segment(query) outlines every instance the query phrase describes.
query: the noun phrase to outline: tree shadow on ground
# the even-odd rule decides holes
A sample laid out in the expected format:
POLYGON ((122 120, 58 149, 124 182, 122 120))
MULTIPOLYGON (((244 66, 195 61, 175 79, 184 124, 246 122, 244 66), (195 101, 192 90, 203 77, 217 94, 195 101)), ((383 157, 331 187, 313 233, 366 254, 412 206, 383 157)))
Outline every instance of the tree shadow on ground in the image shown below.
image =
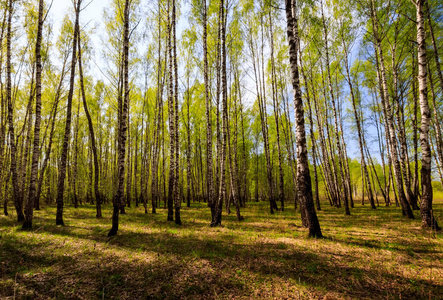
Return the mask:
MULTIPOLYGON (((35 233, 35 240, 27 241, 17 239, 10 235, 2 239, 0 253, 4 262, 6 258, 10 263, 3 264, 2 278, 13 278, 15 274, 19 274, 17 281, 26 295, 44 298, 58 293, 66 298, 76 297, 81 298, 100 297, 105 293, 106 297, 127 299, 144 298, 215 298, 219 295, 232 295, 255 296, 251 281, 262 282, 269 279, 277 278, 325 292, 334 292, 344 297, 361 298, 383 298, 387 296, 400 297, 411 299, 426 298, 430 295, 443 295, 443 286, 424 280, 411 280, 406 276, 399 275, 379 267, 351 267, 351 262, 364 259, 356 254, 350 254, 338 259, 331 259, 331 253, 322 253, 288 244, 264 242, 260 239, 252 237, 248 240, 238 241, 229 233, 221 232, 216 228, 204 227, 204 231, 214 231, 212 236, 198 235, 183 236, 164 230, 170 228, 178 228, 169 222, 161 223, 153 222, 157 229, 166 231, 145 233, 122 229, 119 236, 111 238, 104 237, 74 226, 46 226, 35 233), (80 242, 85 241, 88 246, 82 251, 70 255, 60 251, 47 252, 50 248, 62 249, 64 243, 62 238, 53 242, 43 239, 43 235, 70 238, 80 242), (131 253, 140 254, 136 258, 130 259, 120 253, 131 253), (40 272, 45 269, 49 269, 46 274, 40 272)), ((361 242, 333 241, 340 243, 361 247, 361 242)), ((12 295, 11 286, 3 286, 4 295, 12 295)))

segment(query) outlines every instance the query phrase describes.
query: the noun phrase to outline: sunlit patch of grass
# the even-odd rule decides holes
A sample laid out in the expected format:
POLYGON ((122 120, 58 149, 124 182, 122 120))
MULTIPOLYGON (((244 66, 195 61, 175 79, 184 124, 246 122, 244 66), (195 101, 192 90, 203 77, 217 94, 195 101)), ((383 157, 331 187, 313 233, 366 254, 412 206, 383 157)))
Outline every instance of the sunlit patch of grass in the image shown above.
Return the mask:
MULTIPOLYGON (((319 240, 308 238, 306 229, 302 228, 299 213, 288 207, 283 212, 269 213, 268 203, 248 203, 242 214, 246 220, 237 222, 234 214, 223 216, 223 227, 209 228, 210 212, 205 203, 193 203, 191 208, 182 207, 182 227, 166 220, 166 211, 160 208, 157 215, 144 214, 143 208, 127 208, 127 214, 120 216, 119 235, 109 239, 106 235, 110 227, 111 207, 104 207, 104 219, 95 219, 95 207, 86 205, 77 209, 65 207, 65 227, 55 226, 55 208, 51 206, 35 213, 34 230, 23 232, 15 222, 14 216, 0 217, 0 297, 37 298, 123 299, 232 298, 323 299, 426 298, 437 299, 443 292, 443 234, 424 230, 420 226, 419 213, 415 211, 416 221, 402 218, 400 208, 381 206, 374 210, 356 203, 351 216, 345 216, 343 209, 333 208, 324 203, 318 214, 325 238, 319 240)), ((443 226, 443 201, 436 200, 434 206, 434 214, 443 226)))

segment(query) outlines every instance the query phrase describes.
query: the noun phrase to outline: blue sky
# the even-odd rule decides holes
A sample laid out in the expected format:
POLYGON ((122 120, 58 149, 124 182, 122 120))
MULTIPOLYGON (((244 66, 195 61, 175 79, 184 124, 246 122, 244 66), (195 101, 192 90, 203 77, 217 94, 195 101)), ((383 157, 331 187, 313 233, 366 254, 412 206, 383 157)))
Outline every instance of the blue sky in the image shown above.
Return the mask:
MULTIPOLYGON (((91 20, 100 20, 102 15, 103 9, 105 7, 110 3, 110 0, 91 0, 83 0, 83 7, 89 3, 91 3, 88 6, 81 14, 82 21, 87 23, 91 20)), ((66 13, 73 8, 73 0, 54 0, 51 8, 50 13, 56 22, 56 23, 60 23, 66 13)), ((51 4, 47 0, 47 5, 51 4)))

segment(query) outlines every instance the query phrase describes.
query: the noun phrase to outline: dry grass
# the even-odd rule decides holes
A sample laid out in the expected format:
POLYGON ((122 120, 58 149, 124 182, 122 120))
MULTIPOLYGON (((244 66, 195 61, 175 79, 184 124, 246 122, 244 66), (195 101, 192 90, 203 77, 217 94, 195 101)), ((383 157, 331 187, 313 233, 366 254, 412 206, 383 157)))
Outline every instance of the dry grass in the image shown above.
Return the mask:
MULTIPOLYGON (((160 208, 158 215, 145 215, 142 208, 130 208, 122 218, 119 235, 111 238, 105 237, 110 225, 111 207, 106 207, 104 211, 107 218, 96 220, 93 206, 87 206, 77 209, 66 207, 64 227, 55 226, 55 208, 49 207, 35 213, 34 229, 30 232, 22 231, 14 221, 14 216, 0 217, 0 298, 71 299, 200 299, 237 298, 284 299, 443 299, 443 235, 420 229, 420 220, 405 220, 398 207, 380 207, 374 212, 367 206, 357 205, 350 216, 345 216, 341 210, 324 205, 319 217, 325 238, 318 240, 309 238, 299 219, 299 214, 290 209, 270 216, 266 203, 249 204, 242 212, 246 219, 239 223, 233 215, 224 218, 222 228, 209 228, 209 210, 205 205, 195 203, 192 208, 182 208, 182 227, 166 221, 166 212, 160 208)), ((435 202, 435 214, 443 226, 443 202, 435 202)))

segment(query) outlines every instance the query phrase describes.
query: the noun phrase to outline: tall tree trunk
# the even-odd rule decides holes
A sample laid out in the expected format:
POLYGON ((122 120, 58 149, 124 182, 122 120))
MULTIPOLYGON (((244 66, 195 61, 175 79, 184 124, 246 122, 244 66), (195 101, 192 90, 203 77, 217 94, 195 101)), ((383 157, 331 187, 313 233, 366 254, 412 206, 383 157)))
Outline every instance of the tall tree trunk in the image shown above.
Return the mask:
POLYGON ((427 13, 427 17, 429 29, 430 34, 434 51, 434 57, 436 65, 436 69, 439 80, 441 90, 443 90, 443 76, 441 68, 441 66, 439 58, 439 53, 437 44, 434 32, 434 27, 432 23, 431 12, 428 1, 424 1, 424 5, 427 13))
MULTIPOLYGON (((413 115, 412 119, 413 129, 413 136, 414 158, 414 168, 413 187, 413 191, 414 195, 418 200, 419 194, 419 176, 418 153, 418 112, 418 103, 417 86, 418 80, 412 80, 412 87, 413 109, 413 115)), ((416 64, 417 56, 415 52, 415 45, 411 48, 412 62, 412 74, 416 74, 418 73, 416 64)))
POLYGON ((213 168, 212 161, 213 161, 212 154, 212 106, 212 102, 210 98, 209 84, 208 73, 209 73, 208 66, 207 33, 207 7, 206 0, 203 0, 203 48, 204 70, 205 99, 205 103, 206 125, 206 164, 207 168, 206 173, 206 177, 208 193, 208 205, 211 210, 211 224, 215 222, 215 204, 216 202, 214 198, 213 168))
MULTIPOLYGON (((433 104, 433 111, 434 131, 436 143, 436 151, 434 151, 436 154, 436 159, 441 162, 439 163, 442 164, 443 162, 443 145, 442 130, 441 125, 439 122, 439 116, 437 108, 436 95, 434 88, 433 78, 432 77, 432 73, 430 72, 428 73, 429 77, 430 85, 432 94, 433 104)), ((441 169, 441 164, 438 168, 438 171, 441 177, 443 169, 441 169)), ((431 141, 432 143, 432 139, 430 139, 431 141)), ((443 185, 443 181, 442 179, 442 183, 443 185)))
POLYGON ((70 135, 71 131, 72 111, 72 102, 74 90, 75 78, 75 71, 77 56, 77 45, 79 22, 79 17, 81 4, 82 0, 77 0, 77 3, 74 3, 75 7, 75 14, 76 14, 74 26, 74 33, 72 49, 70 85, 67 102, 67 111, 64 136, 62 149, 60 166, 59 170, 57 188, 57 202, 56 225, 64 225, 63 217, 64 195, 65 183, 67 160, 69 145, 70 135))
POLYGON ((8 12, 7 37, 7 46, 6 75, 6 96, 8 104, 8 112, 9 134, 9 140, 11 151, 11 164, 10 168, 12 175, 13 192, 14 202, 15 207, 17 215, 17 221, 20 222, 24 221, 23 206, 23 198, 21 192, 20 194, 19 180, 17 168, 17 152, 15 136, 14 129, 13 114, 12 95, 12 82, 11 78, 12 74, 11 51, 11 27, 13 11, 13 6, 14 0, 8 0, 8 12))
POLYGON ((285 117, 285 121, 284 126, 282 126, 283 131, 285 138, 286 149, 287 149, 289 166, 291 171, 293 184, 294 204, 295 209, 297 209, 298 205, 297 193, 296 172, 295 160, 293 146, 293 142, 292 125, 290 121, 289 114, 289 103, 287 97, 284 97, 283 87, 283 83, 281 86, 281 92, 283 101, 283 110, 285 117), (286 127, 288 129, 285 129, 285 125, 286 127))
POLYGON ((294 100, 297 140, 297 155, 298 159, 297 168, 297 180, 298 196, 302 204, 302 209, 305 210, 309 226, 309 236, 320 238, 322 234, 320 226, 315 209, 312 194, 311 181, 307 151, 307 145, 305 133, 305 127, 303 103, 299 80, 299 74, 297 52, 299 40, 298 27, 298 20, 296 15, 294 2, 290 0, 285 0, 285 7, 287 23, 287 32, 289 47, 290 64, 292 79, 292 84, 294 91, 294 100))
MULTIPOLYGON (((306 94, 308 106, 308 116, 310 124, 310 137, 312 145, 312 154, 314 173, 314 190, 315 194, 314 196, 317 210, 321 210, 320 202, 319 198, 318 179, 316 160, 316 141, 314 133, 314 124, 312 114, 311 99, 309 90, 308 83, 303 67, 301 63, 300 67, 303 79, 305 84, 306 94)), ((300 53, 300 55, 300 61, 302 58, 300 53)))
POLYGON ((129 98, 129 10, 130 0, 125 0, 124 13, 123 50, 122 60, 123 70, 123 90, 124 92, 123 103, 121 103, 121 117, 119 120, 119 127, 120 129, 118 139, 119 144, 118 151, 118 175, 117 190, 114 196, 113 204, 112 227, 107 236, 113 236, 117 234, 119 222, 119 211, 122 206, 124 194, 125 163, 127 131, 128 108, 129 98))
POLYGON ((44 0, 39 0, 38 21, 38 25, 35 51, 36 77, 36 106, 35 115, 34 136, 32 160, 29 189, 29 193, 25 210, 25 220, 23 224, 23 229, 28 229, 32 228, 33 211, 34 207, 36 192, 36 183, 38 175, 38 164, 40 152, 40 135, 41 113, 41 106, 42 86, 41 81, 42 67, 41 46, 43 26, 44 18, 43 20, 44 4, 44 0))
POLYGON ((73 161, 74 159, 72 170, 72 185, 74 201, 74 207, 78 209, 77 182, 76 184, 77 179, 78 161, 78 141, 79 121, 79 117, 80 103, 78 103, 77 109, 77 113, 74 131, 74 152, 72 155, 74 156, 73 161))
POLYGON ((227 119, 227 89, 226 66, 226 27, 224 14, 225 14, 224 0, 220 0, 220 15, 221 29, 220 33, 221 45, 221 79, 222 101, 222 140, 220 160, 220 176, 218 197, 216 205, 216 215, 215 222, 210 225, 213 226, 220 226, 222 217, 223 203, 226 193, 226 183, 225 181, 227 153, 226 154, 227 142, 227 132, 228 128, 227 119))
MULTIPOLYGON (((30 151, 32 135, 32 126, 33 112, 32 108, 35 95, 34 81, 35 79, 34 72, 35 74, 35 62, 32 65, 31 80, 27 110, 23 126, 23 130, 26 129, 26 136, 22 137, 21 153, 21 157, 19 160, 19 164, 18 168, 20 184, 19 186, 21 194, 23 198, 22 201, 26 203, 27 201, 27 197, 25 197, 26 185, 30 151)), ((17 140, 20 138, 17 136, 17 140)))
POLYGON ((174 196, 175 218, 175 223, 181 226, 180 210, 181 206, 179 185, 180 175, 180 165, 179 130, 179 123, 178 100, 178 74, 177 57, 176 34, 176 0, 172 0, 172 19, 173 41, 173 49, 174 81, 174 119, 175 117, 174 126, 175 133, 174 136, 175 140, 174 144, 175 148, 175 158, 174 162, 175 164, 174 169, 176 173, 174 177, 174 196))
POLYGON ((277 142, 278 157, 279 177, 279 192, 278 196, 281 204, 281 211, 284 211, 285 194, 284 193, 284 176, 282 164, 283 164, 282 160, 282 153, 280 145, 280 140, 279 107, 279 103, 277 95, 276 80, 276 76, 274 56, 274 37, 272 23, 271 13, 269 12, 270 37, 271 57, 271 77, 272 93, 274 112, 276 126, 277 142))
POLYGON ((389 100, 388 88, 385 68, 384 57, 378 25, 374 0, 371 0, 371 16, 377 54, 377 65, 379 68, 379 77, 381 81, 381 95, 386 125, 387 134, 389 137, 389 143, 391 152, 391 156, 397 188, 399 201, 401 205, 403 215, 411 219, 415 219, 413 213, 404 193, 403 182, 400 163, 398 157, 398 152, 393 117, 389 100))
POLYGON ((323 11, 323 3, 321 0, 322 19, 324 31, 325 46, 326 56, 326 62, 328 81, 331 100, 333 108, 335 127, 336 143, 338 154, 339 165, 340 175, 342 179, 342 183, 344 192, 344 198, 345 214, 350 215, 348 200, 349 193, 348 188, 347 179, 345 175, 344 167, 344 160, 342 148, 340 136, 341 135, 338 122, 337 110, 334 92, 333 89, 330 68, 329 50, 328 43, 328 34, 327 27, 323 11))
MULTIPOLYGON (((5 182, 3 180, 5 173, 7 156, 5 153, 6 144, 7 144, 6 138, 7 116, 7 103, 5 102, 6 98, 3 92, 0 95, 0 182, 1 183, 5 182)), ((1 27, 0 40, 0 45, 3 45, 5 29, 7 21, 8 11, 8 5, 5 5, 3 12, 2 23, 1 27)), ((3 74, 3 68, 4 50, 1 46, 0 53, 0 86, 3 91, 3 80, 2 82, 3 74)), ((7 209, 7 201, 8 197, 5 194, 4 201, 4 213, 7 217, 8 214, 7 209)), ((3 198, 2 191, 3 193, 3 188, 2 184, 0 184, 0 198, 1 199, 3 198)), ((7 173, 8 181, 10 176, 10 172, 7 173)), ((7 180, 5 183, 6 187, 8 185, 7 180)))
MULTIPOLYGON (((191 187, 193 187, 192 178, 191 152, 191 132, 190 128, 191 124, 190 119, 190 101, 191 97, 190 80, 190 75, 188 72, 186 77, 187 83, 187 97, 186 101, 187 109, 187 125, 185 122, 186 130, 187 143, 186 148, 186 158, 187 164, 186 168, 187 180, 186 179, 187 185, 187 194, 186 199, 187 203, 187 207, 191 207, 191 187)), ((192 196, 194 196, 193 193, 192 196)))
POLYGON ((267 179, 270 195, 269 199, 270 207, 270 212, 272 215, 277 208, 277 206, 275 198, 274 181, 271 160, 269 148, 268 127, 267 121, 266 102, 266 98, 264 92, 265 91, 264 82, 264 62, 263 54, 264 50, 264 41, 262 35, 262 45, 261 47, 262 65, 260 69, 260 56, 258 52, 256 56, 256 50, 257 46, 252 39, 252 36, 249 40, 252 55, 254 74, 256 83, 257 99, 259 107, 260 120, 264 146, 264 151, 266 162, 266 173, 267 179))
POLYGON ((172 26, 170 18, 171 13, 170 0, 168 0, 168 7, 167 11, 168 17, 168 47, 169 69, 168 71, 169 77, 168 85, 169 83, 168 98, 169 120, 170 144, 170 166, 169 173, 168 196, 168 210, 167 221, 174 221, 174 197, 175 193, 174 189, 176 185, 175 184, 175 177, 176 173, 175 168, 175 164, 174 162, 176 157, 175 154, 176 147, 175 146, 175 118, 174 93, 173 60, 172 31, 172 26))
MULTIPOLYGON (((158 5, 159 12, 158 19, 158 49, 157 84, 156 103, 157 117, 155 118, 154 129, 154 147, 152 173, 151 185, 152 197, 152 213, 155 214, 156 212, 156 206, 160 199, 159 194, 159 181, 158 174, 159 162, 160 142, 159 142, 162 123, 163 107, 162 99, 163 97, 163 86, 162 67, 162 59, 161 28, 161 4, 159 0, 158 5)), ((147 213, 147 208, 145 205, 145 213, 147 213)), ((147 87, 147 81, 146 84, 147 87)))
POLYGON ((243 176, 241 180, 242 186, 242 192, 241 196, 242 202, 243 207, 246 207, 246 203, 248 198, 249 193, 248 188, 249 190, 247 176, 248 163, 247 159, 248 157, 246 147, 245 133, 244 126, 244 115, 242 97, 240 87, 240 82, 238 81, 239 94, 240 116, 241 131, 242 137, 242 158, 243 162, 242 169, 242 176, 243 176))
MULTIPOLYGON (((356 97, 354 91, 353 85, 350 74, 349 67, 348 52, 348 48, 345 42, 345 39, 342 30, 341 34, 344 52, 345 54, 345 61, 346 73, 348 84, 350 91, 353 110, 356 123, 358 136, 359 144, 361 159, 361 167, 366 180, 368 195, 371 206, 372 209, 376 209, 372 188, 371 182, 368 171, 364 151, 362 132, 362 127, 360 121, 359 114, 357 110, 356 97)), ((362 186, 362 190, 364 190, 364 186, 362 186)), ((361 200, 363 201, 364 196, 361 200)))
POLYGON ((400 90, 400 96, 399 93, 399 82, 398 65, 396 62, 396 55, 397 49, 396 49, 398 30, 398 22, 395 22, 395 29, 394 42, 391 47, 392 59, 393 87, 393 103, 397 105, 396 113, 397 121, 397 128, 400 145, 400 157, 402 172, 405 188, 406 197, 412 209, 418 210, 417 199, 413 193, 411 189, 410 182, 410 177, 408 172, 409 168, 409 160, 407 146, 404 118, 402 118, 403 105, 403 94, 400 90))
MULTIPOLYGON (((126 203, 127 207, 131 207, 130 202, 131 204, 131 187, 132 179, 131 158, 131 143, 130 122, 130 117, 128 113, 128 123, 127 144, 127 150, 126 169, 127 167, 126 176, 126 203)), ((128 111, 130 110, 129 106, 130 104, 128 102, 128 111)))
MULTIPOLYGON (((234 135, 232 139, 232 148, 231 145, 231 131, 229 126, 227 132, 227 143, 229 162, 229 166, 230 184, 231 194, 236 210, 237 221, 240 221, 244 219, 240 212, 239 194, 238 181, 237 142, 237 117, 236 113, 237 105, 236 106, 237 98, 237 93, 236 84, 234 82, 235 95, 233 95, 234 100, 234 108, 233 112, 234 116, 234 121, 231 117, 231 121, 234 125, 234 135)), ((228 114, 228 124, 230 124, 228 114)), ((235 82, 237 81, 234 79, 235 82)), ((236 77, 236 75, 233 76, 236 77)), ((232 96, 232 90, 231 93, 232 96)))
POLYGON ((90 135, 92 150, 94 162, 94 187, 96 210, 96 218, 101 218, 102 216, 101 207, 102 201, 99 189, 99 176, 100 172, 98 160, 98 156, 96 142, 92 120, 87 104, 84 83, 84 77, 82 63, 81 33, 78 27, 78 52, 79 72, 81 92, 82 98, 83 106, 88 122, 89 135, 90 135))
POLYGON ((424 14, 423 10, 426 0, 417 0, 416 5, 418 55, 418 70, 419 92, 419 96, 421 115, 420 142, 422 151, 422 165, 421 170, 422 192, 420 210, 422 218, 422 226, 426 228, 431 228, 435 230, 441 230, 434 217, 432 209, 433 194, 431 174, 431 152, 429 140, 429 125, 431 117, 431 113, 429 108, 427 86, 427 60, 424 21, 424 14))

